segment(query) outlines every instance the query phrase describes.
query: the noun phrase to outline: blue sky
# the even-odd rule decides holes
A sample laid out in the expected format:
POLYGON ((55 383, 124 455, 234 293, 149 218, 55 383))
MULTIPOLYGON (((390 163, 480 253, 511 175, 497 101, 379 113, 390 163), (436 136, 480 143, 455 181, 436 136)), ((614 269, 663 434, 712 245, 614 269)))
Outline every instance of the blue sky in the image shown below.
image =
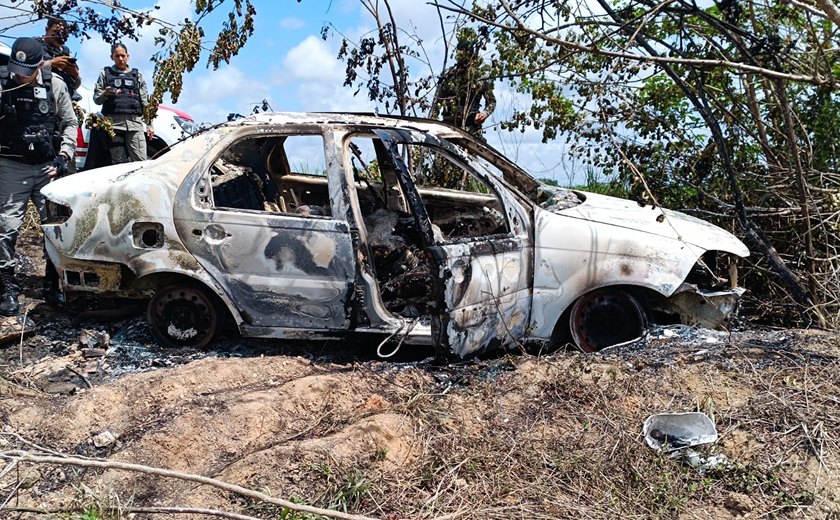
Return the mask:
MULTIPOLYGON (((206 68, 203 60, 185 77, 183 93, 177 103, 165 102, 189 113, 199 123, 214 123, 222 121, 232 112, 246 114, 265 98, 274 111, 373 111, 376 107, 362 94, 353 97, 353 89, 344 86, 344 64, 336 59, 341 36, 335 34, 325 42, 320 37, 321 28, 328 22, 353 41, 374 30, 376 24, 358 0, 252 0, 257 10, 255 33, 231 63, 214 70, 206 68)), ((510 132, 498 130, 495 124, 516 107, 524 107, 527 101, 500 83, 496 85, 497 108, 486 134, 488 141, 537 177, 555 178, 562 184, 583 178, 581 167, 565 159, 561 143, 541 144, 541 135, 538 131, 510 132)), ((398 26, 422 39, 428 63, 416 62, 410 65, 414 74, 428 74, 430 70, 439 71, 443 60, 443 44, 438 16, 435 8, 419 0, 392 0, 391 4, 398 26)), ((92 87, 102 67, 111 64, 109 45, 97 37, 90 40, 71 39, 67 45, 77 54, 84 86, 92 87)), ((153 70, 150 58, 155 51, 153 39, 157 31, 152 25, 138 42, 126 40, 131 66, 137 67, 150 82, 153 70)), ((157 17, 168 22, 193 17, 191 2, 158 0, 157 17)), ((10 45, 9 36, 42 35, 45 21, 39 20, 5 31, 3 41, 10 45)), ((227 4, 205 25, 208 38, 218 29, 227 4)), ((139 10, 153 7, 155 3, 139 0, 120 0, 123 6, 139 10)), ((0 14, 6 27, 12 26, 12 19, 4 18, 14 13, 0 5, 0 14)))

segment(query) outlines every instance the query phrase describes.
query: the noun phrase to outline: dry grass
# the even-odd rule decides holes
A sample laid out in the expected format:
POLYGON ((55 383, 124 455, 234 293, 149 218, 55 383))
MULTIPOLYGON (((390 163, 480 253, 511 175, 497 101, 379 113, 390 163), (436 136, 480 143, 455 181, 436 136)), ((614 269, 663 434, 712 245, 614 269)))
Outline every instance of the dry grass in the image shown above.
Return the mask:
MULTIPOLYGON (((359 445, 355 457, 295 452, 270 467, 254 465, 250 482, 237 482, 297 502, 380 518, 450 518, 483 519, 539 518, 646 519, 731 518, 748 512, 752 517, 824 518, 840 513, 837 502, 840 491, 836 477, 840 415, 840 361, 834 335, 742 333, 712 345, 696 338, 646 341, 644 348, 631 347, 597 356, 562 352, 541 358, 517 356, 452 367, 402 366, 377 362, 363 362, 351 370, 317 371, 350 380, 358 392, 379 396, 391 404, 389 411, 405 417, 414 431, 407 437, 414 455, 397 466, 385 464, 387 448, 359 445), (721 439, 700 452, 725 455, 730 464, 706 472, 647 448, 640 433, 644 419, 655 412, 699 410, 713 414, 721 439)), ((310 520, 312 516, 229 496, 228 510, 265 519, 310 520)), ((356 410, 351 414, 335 408, 321 426, 305 431, 306 440, 325 438, 365 417, 356 410)), ((97 471, 53 487, 69 492, 96 481, 97 471)), ((161 495, 137 493, 133 504, 150 507, 161 495)))

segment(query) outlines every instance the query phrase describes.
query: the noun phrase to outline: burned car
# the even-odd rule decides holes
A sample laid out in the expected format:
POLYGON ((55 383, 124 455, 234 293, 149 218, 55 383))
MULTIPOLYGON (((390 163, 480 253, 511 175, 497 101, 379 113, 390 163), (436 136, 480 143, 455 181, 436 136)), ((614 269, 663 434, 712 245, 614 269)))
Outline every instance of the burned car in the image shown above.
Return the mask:
POLYGON ((42 192, 58 211, 43 228, 47 250, 61 276, 65 291, 87 291, 109 296, 149 299, 147 318, 155 339, 168 346, 207 346, 228 322, 245 337, 338 339, 368 334, 383 356, 405 344, 435 344, 441 351, 465 357, 494 347, 539 343, 558 345, 570 342, 589 352, 639 337, 649 323, 681 323, 711 327, 724 327, 738 300, 735 257, 750 254, 744 244, 725 230, 687 215, 601 195, 544 186, 490 147, 458 129, 433 121, 359 114, 279 113, 258 115, 210 129, 184 140, 159 160, 111 166, 75 175, 50 184, 42 192))

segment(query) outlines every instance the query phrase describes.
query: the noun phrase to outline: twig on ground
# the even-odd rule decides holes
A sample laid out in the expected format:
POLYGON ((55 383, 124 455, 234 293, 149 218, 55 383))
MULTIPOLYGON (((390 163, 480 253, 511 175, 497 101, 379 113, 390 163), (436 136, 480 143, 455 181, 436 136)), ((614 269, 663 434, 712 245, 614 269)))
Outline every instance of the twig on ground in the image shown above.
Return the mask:
POLYGON ((87 378, 82 374, 73 368, 69 365, 68 364, 65 368, 69 371, 81 378, 84 383, 86 384, 89 389, 93 389, 93 386, 87 378))
POLYGON ((21 327, 19 347, 19 365, 23 368, 23 345, 26 329, 26 324, 28 313, 28 309, 24 311, 21 327))
MULTIPOLYGON (((118 510, 124 513, 169 514, 198 514, 228 518, 234 520, 263 520, 256 517, 212 509, 171 507, 122 507, 118 510)), ((23 512, 47 515, 52 515, 72 513, 81 513, 84 511, 77 509, 42 509, 30 507, 13 507, 5 508, 0 507, 0 511, 23 512)))
POLYGON ((320 515, 330 518, 345 520, 372 520, 371 518, 292 502, 287 500, 276 498, 263 493, 208 477, 171 470, 135 464, 97 459, 86 459, 68 456, 48 456, 34 455, 26 451, 18 450, 0 452, 0 458, 38 464, 51 464, 128 471, 201 483, 243 496, 296 511, 320 515))

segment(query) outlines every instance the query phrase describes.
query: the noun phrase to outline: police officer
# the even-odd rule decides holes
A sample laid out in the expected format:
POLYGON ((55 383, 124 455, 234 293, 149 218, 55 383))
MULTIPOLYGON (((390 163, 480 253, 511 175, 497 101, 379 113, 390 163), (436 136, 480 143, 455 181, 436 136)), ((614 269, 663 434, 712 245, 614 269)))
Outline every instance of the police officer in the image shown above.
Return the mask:
POLYGON ((48 18, 44 36, 38 39, 42 42, 44 49, 44 67, 49 68, 63 78, 73 100, 79 101, 82 97, 76 92, 81 84, 81 80, 76 60, 72 57, 69 49, 65 44, 68 37, 68 27, 66 21, 61 18, 52 17, 48 18))
MULTIPOLYGON (((19 287, 15 279, 15 246, 27 203, 31 199, 42 221, 47 218, 45 198, 40 194, 40 189, 52 180, 64 174, 68 163, 74 155, 78 122, 72 108, 69 92, 62 79, 48 70, 41 70, 43 55, 43 44, 34 38, 19 38, 13 44, 8 65, 0 68, 0 83, 2 90, 0 97, 0 193, 0 283, 2 290, 0 301, 0 315, 11 316, 19 312, 19 287), (60 137, 54 141, 54 134, 60 137)), ((59 291, 57 273, 48 258, 44 284, 46 299, 53 303, 63 303, 63 296, 59 291)))
MULTIPOLYGON (((111 55, 114 65, 105 67, 98 78, 94 91, 94 102, 103 105, 102 113, 110 119, 116 134, 111 145, 111 157, 114 164, 147 159, 144 131, 143 113, 148 101, 148 93, 145 81, 137 68, 129 68, 128 61, 129 55, 125 46, 121 43, 115 43, 111 49, 111 55)), ((152 138, 154 133, 150 124, 146 130, 147 137, 152 138)))

